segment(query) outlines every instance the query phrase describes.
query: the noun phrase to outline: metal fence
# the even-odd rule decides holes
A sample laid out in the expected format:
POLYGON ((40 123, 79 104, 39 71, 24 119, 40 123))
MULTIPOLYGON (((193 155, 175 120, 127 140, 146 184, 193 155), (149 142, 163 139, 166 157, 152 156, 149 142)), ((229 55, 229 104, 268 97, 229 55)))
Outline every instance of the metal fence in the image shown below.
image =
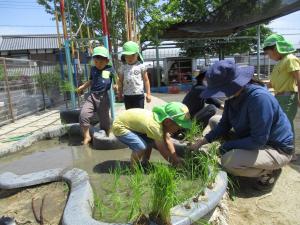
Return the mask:
POLYGON ((58 65, 49 62, 26 60, 7 58, 0 58, 0 126, 12 122, 20 118, 37 112, 44 109, 54 107, 64 103, 67 98, 66 94, 62 93, 60 89, 61 81, 61 77, 59 67, 58 65))

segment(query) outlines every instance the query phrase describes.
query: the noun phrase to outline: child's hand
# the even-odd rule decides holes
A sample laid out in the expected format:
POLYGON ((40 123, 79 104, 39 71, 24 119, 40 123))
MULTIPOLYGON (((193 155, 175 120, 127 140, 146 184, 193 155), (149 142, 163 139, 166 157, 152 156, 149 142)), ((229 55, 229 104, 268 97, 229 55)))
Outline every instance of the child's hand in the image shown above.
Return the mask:
POLYGON ((83 93, 83 91, 81 87, 80 87, 76 89, 76 91, 78 95, 82 95, 83 93))
POLYGON ((146 98, 147 103, 150 103, 151 101, 151 96, 152 95, 148 94, 147 93, 146 98))

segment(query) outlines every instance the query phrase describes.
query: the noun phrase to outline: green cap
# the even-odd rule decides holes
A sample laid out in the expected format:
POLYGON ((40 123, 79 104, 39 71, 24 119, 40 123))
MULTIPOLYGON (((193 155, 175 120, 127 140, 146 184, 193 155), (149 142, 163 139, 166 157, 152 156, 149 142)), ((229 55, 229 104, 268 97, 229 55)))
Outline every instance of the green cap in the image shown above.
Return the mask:
POLYGON ((276 46, 276 50, 281 54, 287 54, 295 52, 296 50, 291 43, 285 40, 284 37, 278 34, 273 34, 269 36, 268 36, 264 42, 263 44, 263 48, 274 46, 276 46))
POLYGON ((102 46, 98 46, 100 47, 96 47, 93 49, 93 53, 92 57, 97 56, 101 56, 109 59, 109 53, 108 49, 102 46))
POLYGON ((187 129, 191 128, 191 123, 189 111, 186 105, 183 104, 179 102, 171 102, 161 106, 156 106, 153 108, 154 118, 157 122, 161 123, 166 119, 168 118, 172 120, 178 125, 183 128, 187 129))
POLYGON ((137 43, 132 41, 130 41, 126 42, 123 46, 122 56, 125 55, 131 55, 138 54, 139 56, 139 60, 143 62, 143 58, 140 53, 140 49, 138 44, 137 43))

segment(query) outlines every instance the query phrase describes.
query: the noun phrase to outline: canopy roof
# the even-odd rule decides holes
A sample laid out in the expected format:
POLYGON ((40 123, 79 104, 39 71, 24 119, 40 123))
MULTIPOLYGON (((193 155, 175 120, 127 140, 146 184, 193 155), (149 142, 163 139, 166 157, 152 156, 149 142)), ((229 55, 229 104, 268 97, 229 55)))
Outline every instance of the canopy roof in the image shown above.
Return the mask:
POLYGON ((300 0, 249 0, 251 1, 243 0, 239 1, 233 0, 227 0, 218 9, 210 13, 208 17, 192 21, 184 21, 173 25, 166 29, 160 39, 170 40, 183 39, 196 39, 216 37, 225 37, 251 26, 266 22, 291 13, 300 10, 300 0))

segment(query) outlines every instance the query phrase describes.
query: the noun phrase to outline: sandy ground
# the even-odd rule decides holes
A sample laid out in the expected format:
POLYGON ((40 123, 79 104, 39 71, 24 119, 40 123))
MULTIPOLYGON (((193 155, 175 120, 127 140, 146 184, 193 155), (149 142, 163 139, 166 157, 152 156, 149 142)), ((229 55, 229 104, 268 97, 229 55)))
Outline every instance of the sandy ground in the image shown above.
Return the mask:
POLYGON ((32 199, 34 199, 34 205, 38 218, 40 215, 40 209, 43 197, 44 198, 43 215, 45 225, 55 225, 59 224, 66 201, 68 194, 68 186, 64 183, 52 183, 48 185, 39 186, 28 189, 19 190, 18 192, 12 192, 0 190, 0 215, 14 217, 17 223, 17 224, 36 225, 40 224, 35 219, 32 208, 32 199))

